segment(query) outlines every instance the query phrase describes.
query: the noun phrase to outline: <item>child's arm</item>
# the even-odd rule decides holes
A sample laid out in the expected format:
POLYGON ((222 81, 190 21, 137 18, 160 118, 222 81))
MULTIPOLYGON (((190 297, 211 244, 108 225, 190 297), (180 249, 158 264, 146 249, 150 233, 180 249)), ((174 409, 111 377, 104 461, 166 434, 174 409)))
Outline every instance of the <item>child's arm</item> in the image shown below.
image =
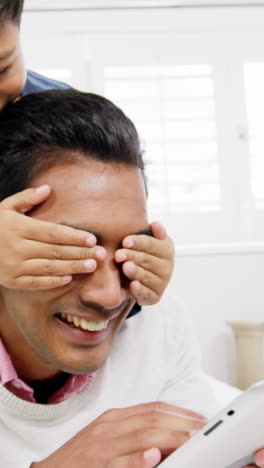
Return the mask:
POLYGON ((24 215, 37 205, 45 201, 50 196, 50 188, 47 184, 36 189, 28 189, 6 199, 0 203, 0 284, 10 289, 48 289, 61 286, 70 282, 74 273, 88 273, 94 271, 97 265, 96 258, 103 258, 97 253, 106 250, 96 245, 96 239, 94 235, 83 231, 53 223, 37 220, 24 215))
POLYGON ((151 305, 157 303, 160 299, 164 291, 168 284, 172 274, 174 262, 174 247, 171 238, 167 235, 165 230, 161 224, 157 222, 153 222, 150 226, 153 236, 141 235, 133 235, 126 237, 123 241, 123 248, 116 251, 115 260, 120 263, 123 263, 122 268, 124 273, 131 282, 130 289, 137 301, 141 305, 151 305))

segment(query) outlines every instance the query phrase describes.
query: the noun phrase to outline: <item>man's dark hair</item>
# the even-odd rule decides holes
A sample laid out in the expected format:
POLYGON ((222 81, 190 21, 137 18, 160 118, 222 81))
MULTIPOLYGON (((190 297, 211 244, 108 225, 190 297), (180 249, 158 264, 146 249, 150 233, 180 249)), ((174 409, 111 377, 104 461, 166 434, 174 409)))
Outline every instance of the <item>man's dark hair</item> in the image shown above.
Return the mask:
POLYGON ((8 105, 0 114, 0 201, 30 186, 32 179, 43 170, 59 163, 71 163, 87 157, 106 162, 130 165, 138 167, 144 172, 144 165, 138 135, 134 125, 117 106, 108 100, 95 94, 81 92, 71 89, 64 90, 54 90, 31 94, 24 97, 15 103, 8 105))
POLYGON ((6 21, 10 21, 15 23, 18 25, 20 24, 22 11, 23 11, 24 0, 0 0, 0 24, 6 21))

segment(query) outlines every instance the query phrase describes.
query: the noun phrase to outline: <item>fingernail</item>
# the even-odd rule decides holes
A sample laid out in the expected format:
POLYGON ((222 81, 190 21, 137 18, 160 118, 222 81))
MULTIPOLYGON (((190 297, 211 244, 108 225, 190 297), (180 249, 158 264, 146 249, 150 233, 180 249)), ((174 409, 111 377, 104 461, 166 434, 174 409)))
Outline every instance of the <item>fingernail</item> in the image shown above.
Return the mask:
POLYGON ((121 251, 120 251, 116 253, 116 259, 121 262, 125 261, 127 258, 127 256, 125 252, 121 251))
POLYGON ((87 237, 85 242, 88 247, 92 247, 96 244, 96 240, 95 236, 90 235, 92 236, 87 237))
POLYGON ((51 187, 47 184, 44 184, 44 185, 37 187, 35 190, 37 193, 46 192, 48 188, 49 190, 50 188, 51 187))
POLYGON ((64 275, 62 279, 63 283, 67 283, 71 281, 72 280, 72 276, 70 275, 64 275))
POLYGON ((143 453, 143 456, 145 460, 151 460, 149 459, 157 460, 157 463, 160 459, 160 453, 159 449, 155 448, 151 448, 143 453))
POLYGON ((106 252, 105 249, 96 249, 95 254, 97 259, 100 260, 104 260, 106 256, 106 252))
POLYGON ((84 263, 85 269, 88 271, 92 271, 96 268, 96 264, 97 265, 95 260, 93 259, 87 259, 89 260, 85 260, 84 263))
POLYGON ((137 294, 139 293, 140 289, 140 282, 135 280, 133 283, 133 286, 134 294, 138 295, 137 294))
POLYGON ((129 248, 133 247, 134 243, 133 239, 129 239, 131 238, 127 239, 124 241, 125 248, 126 247, 127 248, 129 248))

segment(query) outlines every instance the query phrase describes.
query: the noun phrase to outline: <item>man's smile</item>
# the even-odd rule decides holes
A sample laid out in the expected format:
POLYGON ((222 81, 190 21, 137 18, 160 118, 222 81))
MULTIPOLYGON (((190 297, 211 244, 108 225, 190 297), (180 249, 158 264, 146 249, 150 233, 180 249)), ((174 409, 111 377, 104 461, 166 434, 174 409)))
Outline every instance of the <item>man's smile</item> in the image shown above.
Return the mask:
POLYGON ((59 313, 54 316, 56 320, 56 322, 59 326, 60 330, 67 340, 70 339, 70 341, 77 342, 86 345, 92 344, 93 345, 99 344, 106 340, 111 333, 120 315, 120 319, 123 313, 121 313, 110 319, 106 320, 88 320, 75 315, 69 314, 59 313))
POLYGON ((96 311, 92 308, 86 312, 78 313, 68 312, 66 307, 63 307, 64 312, 57 312, 50 318, 55 318, 56 322, 59 326, 59 334, 63 333, 64 339, 80 343, 87 345, 92 344, 92 345, 99 344, 106 340, 113 331, 113 329, 117 329, 129 310, 131 305, 131 300, 125 299, 119 307, 110 311, 104 310, 96 311))
POLYGON ((84 318, 81 318, 75 315, 62 313, 60 313, 56 316, 64 322, 65 322, 71 325, 70 326, 83 329, 83 330, 94 331, 100 331, 106 328, 109 322, 109 320, 102 321, 88 320, 84 318))

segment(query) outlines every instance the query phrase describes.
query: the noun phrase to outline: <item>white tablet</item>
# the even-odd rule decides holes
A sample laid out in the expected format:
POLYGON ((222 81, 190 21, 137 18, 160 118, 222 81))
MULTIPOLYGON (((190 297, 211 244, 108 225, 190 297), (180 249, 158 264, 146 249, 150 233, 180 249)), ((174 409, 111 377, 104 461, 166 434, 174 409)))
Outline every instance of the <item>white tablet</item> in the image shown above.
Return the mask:
POLYGON ((212 419, 188 441, 174 452, 165 460, 159 465, 163 468, 242 468, 249 464, 254 464, 254 455, 257 450, 264 447, 264 381, 256 384, 245 391, 234 400, 222 411, 212 419))

